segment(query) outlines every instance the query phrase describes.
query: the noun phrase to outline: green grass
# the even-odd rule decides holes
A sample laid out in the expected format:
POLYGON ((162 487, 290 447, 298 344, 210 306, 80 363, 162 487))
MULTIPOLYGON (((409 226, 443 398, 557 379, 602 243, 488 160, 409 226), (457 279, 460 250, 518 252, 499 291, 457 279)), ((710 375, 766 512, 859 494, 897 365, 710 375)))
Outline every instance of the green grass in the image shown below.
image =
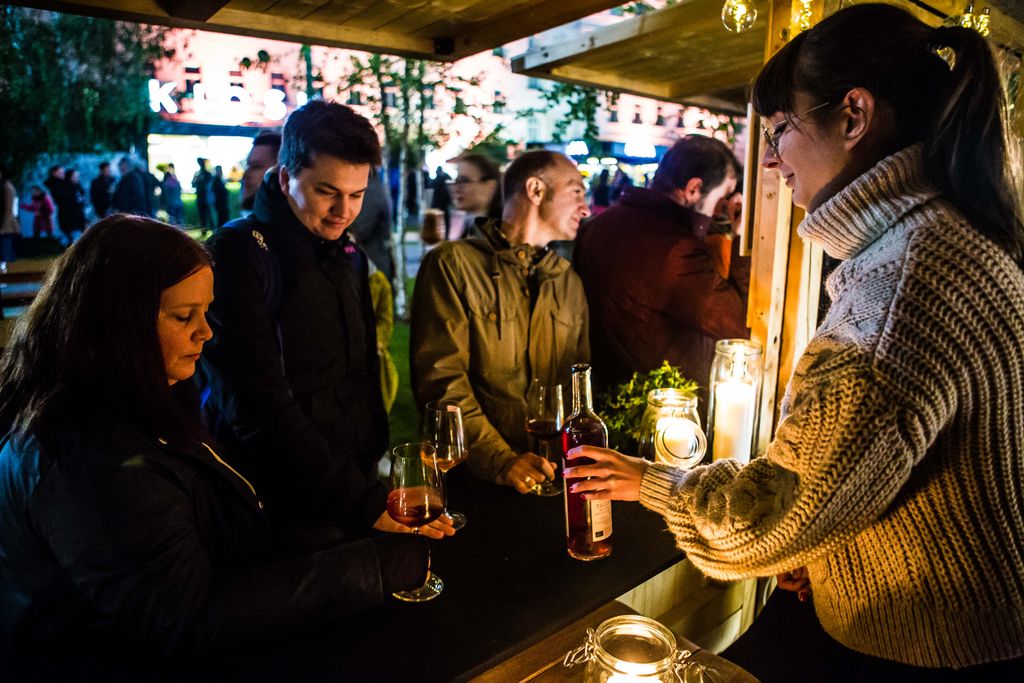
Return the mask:
MULTIPOLYGON (((187 226, 195 226, 199 225, 199 216, 194 193, 182 193, 182 202, 184 206, 184 224, 187 226)), ((231 219, 238 217, 240 214, 240 184, 236 182, 230 182, 226 184, 228 191, 228 203, 231 219)), ((214 220, 217 221, 217 215, 215 210, 211 206, 211 212, 214 220)))
MULTIPOLYGON (((420 435, 420 414, 411 390, 409 358, 410 326, 408 322, 396 319, 393 333, 389 348, 399 376, 399 388, 389 419, 391 445, 417 440, 420 435)), ((416 278, 407 278, 406 283, 407 306, 411 306, 413 286, 416 278)))
POLYGON ((410 326, 407 322, 396 321, 393 335, 391 340, 390 349, 399 377, 399 387, 396 399, 390 414, 390 440, 392 445, 416 440, 419 436, 420 416, 411 390, 409 360, 409 342, 410 326))

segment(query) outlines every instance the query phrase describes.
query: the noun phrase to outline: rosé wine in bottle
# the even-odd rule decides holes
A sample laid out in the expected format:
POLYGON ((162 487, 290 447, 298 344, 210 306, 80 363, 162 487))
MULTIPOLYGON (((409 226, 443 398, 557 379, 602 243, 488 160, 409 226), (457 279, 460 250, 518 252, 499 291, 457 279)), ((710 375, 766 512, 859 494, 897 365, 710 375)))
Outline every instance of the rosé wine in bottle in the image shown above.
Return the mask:
MULTIPOLYGON (((564 478, 564 489, 567 543, 568 553, 575 559, 589 561, 608 557, 612 551, 612 518, 610 501, 584 501, 580 494, 570 492, 570 486, 580 478, 564 478)), ((607 429, 603 422, 593 411, 590 381, 590 366, 586 364, 572 365, 572 382, 573 390, 572 415, 566 419, 562 431, 564 468, 593 463, 589 458, 568 458, 568 450, 583 445, 607 447, 607 429)))

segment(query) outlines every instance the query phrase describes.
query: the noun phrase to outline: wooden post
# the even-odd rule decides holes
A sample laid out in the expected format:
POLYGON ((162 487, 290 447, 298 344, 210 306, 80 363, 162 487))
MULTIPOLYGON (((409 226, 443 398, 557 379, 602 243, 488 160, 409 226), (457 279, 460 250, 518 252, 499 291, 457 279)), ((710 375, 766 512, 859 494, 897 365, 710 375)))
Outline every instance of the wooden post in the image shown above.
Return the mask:
MULTIPOLYGON (((796 361, 815 329, 822 260, 820 249, 804 244, 795 231, 804 215, 803 211, 791 204, 791 191, 781 182, 777 172, 764 170, 760 165, 766 143, 759 134, 760 120, 751 116, 751 149, 756 148, 756 157, 747 163, 757 163, 757 184, 754 192, 751 289, 748 305, 748 323, 752 330, 752 338, 763 344, 765 370, 758 435, 758 452, 762 453, 770 441, 778 418, 777 407, 796 361)), ((800 0, 772 0, 767 13, 768 28, 765 55, 766 61, 790 39, 801 5, 800 0)), ((828 2, 836 4, 836 0, 815 0, 811 6, 813 22, 820 20, 828 2)))
MULTIPOLYGON (((781 182, 777 172, 765 170, 760 164, 767 144, 760 132, 761 121, 752 114, 749 149, 756 151, 752 160, 748 154, 748 168, 756 163, 756 186, 754 190, 751 288, 748 304, 748 322, 754 339, 762 343, 764 351, 764 371, 757 453, 763 453, 772 438, 778 417, 777 408, 795 364, 815 329, 822 261, 820 249, 804 243, 797 234, 797 228, 805 213, 791 203, 791 191, 781 182)), ((800 0, 771 0, 765 19, 768 23, 765 53, 766 62, 791 38, 801 6, 800 0)), ((767 587, 765 579, 746 582, 741 632, 751 624, 762 606, 767 587)), ((821 20, 827 2, 838 3, 838 0, 814 0, 811 8, 812 23, 821 20)))
MULTIPOLYGON (((750 148, 757 150, 752 162, 757 164, 757 181, 754 196, 754 236, 751 244, 752 258, 751 284, 748 305, 748 323, 752 331, 752 339, 759 341, 764 348, 764 373, 757 452, 763 452, 770 440, 775 424, 776 391, 780 380, 781 339, 785 306, 787 277, 790 255, 790 237, 792 218, 791 193, 774 171, 766 171, 760 164, 766 144, 760 132, 761 120, 754 116, 751 120, 750 148)), ((785 44, 789 36, 793 0, 772 0, 764 18, 768 23, 765 57, 766 61, 785 44)))

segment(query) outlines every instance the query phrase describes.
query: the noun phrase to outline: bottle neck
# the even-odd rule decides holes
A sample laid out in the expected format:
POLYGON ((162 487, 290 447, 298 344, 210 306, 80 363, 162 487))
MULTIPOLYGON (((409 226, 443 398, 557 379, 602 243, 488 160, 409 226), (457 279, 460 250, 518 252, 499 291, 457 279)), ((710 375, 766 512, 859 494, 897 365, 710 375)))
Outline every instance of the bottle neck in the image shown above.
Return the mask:
POLYGON ((572 374, 573 396, 573 413, 593 412, 593 408, 590 375, 590 369, 588 365, 581 368, 574 367, 572 374))

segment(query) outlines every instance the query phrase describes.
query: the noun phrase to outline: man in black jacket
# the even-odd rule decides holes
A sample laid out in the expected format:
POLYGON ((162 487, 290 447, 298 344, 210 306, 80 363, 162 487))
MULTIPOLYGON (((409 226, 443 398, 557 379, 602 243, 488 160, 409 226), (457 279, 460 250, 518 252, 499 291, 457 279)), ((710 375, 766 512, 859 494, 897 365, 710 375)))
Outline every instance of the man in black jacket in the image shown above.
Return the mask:
MULTIPOLYGON (((370 122, 342 105, 315 100, 295 111, 285 125, 278 167, 268 172, 257 194, 253 216, 229 224, 208 242, 215 264, 215 300, 207 316, 215 334, 201 360, 201 381, 208 396, 204 408, 210 427, 237 466, 265 494, 272 517, 299 525, 336 526, 348 531, 378 529, 401 530, 385 513, 385 493, 373 475, 376 462, 388 447, 388 424, 381 396, 366 258, 345 232, 359 213, 372 165, 380 163, 380 145, 370 122)), ((452 533, 449 523, 439 521, 421 532, 436 538, 452 533)))
POLYGON ((113 189, 115 184, 115 180, 112 175, 110 162, 104 161, 99 164, 99 174, 92 181, 90 187, 90 198, 95 214, 97 220, 104 218, 110 212, 112 200, 113 189))
POLYGON ((112 207, 115 212, 144 216, 151 215, 151 201, 149 197, 148 181, 145 175, 129 157, 122 157, 119 161, 120 178, 115 188, 112 200, 112 207))
POLYGON ((57 221, 61 232, 68 236, 69 245, 72 222, 72 216, 75 212, 76 206, 76 197, 74 189, 66 174, 66 170, 64 166, 57 165, 50 168, 44 184, 49 191, 57 210, 57 221))

